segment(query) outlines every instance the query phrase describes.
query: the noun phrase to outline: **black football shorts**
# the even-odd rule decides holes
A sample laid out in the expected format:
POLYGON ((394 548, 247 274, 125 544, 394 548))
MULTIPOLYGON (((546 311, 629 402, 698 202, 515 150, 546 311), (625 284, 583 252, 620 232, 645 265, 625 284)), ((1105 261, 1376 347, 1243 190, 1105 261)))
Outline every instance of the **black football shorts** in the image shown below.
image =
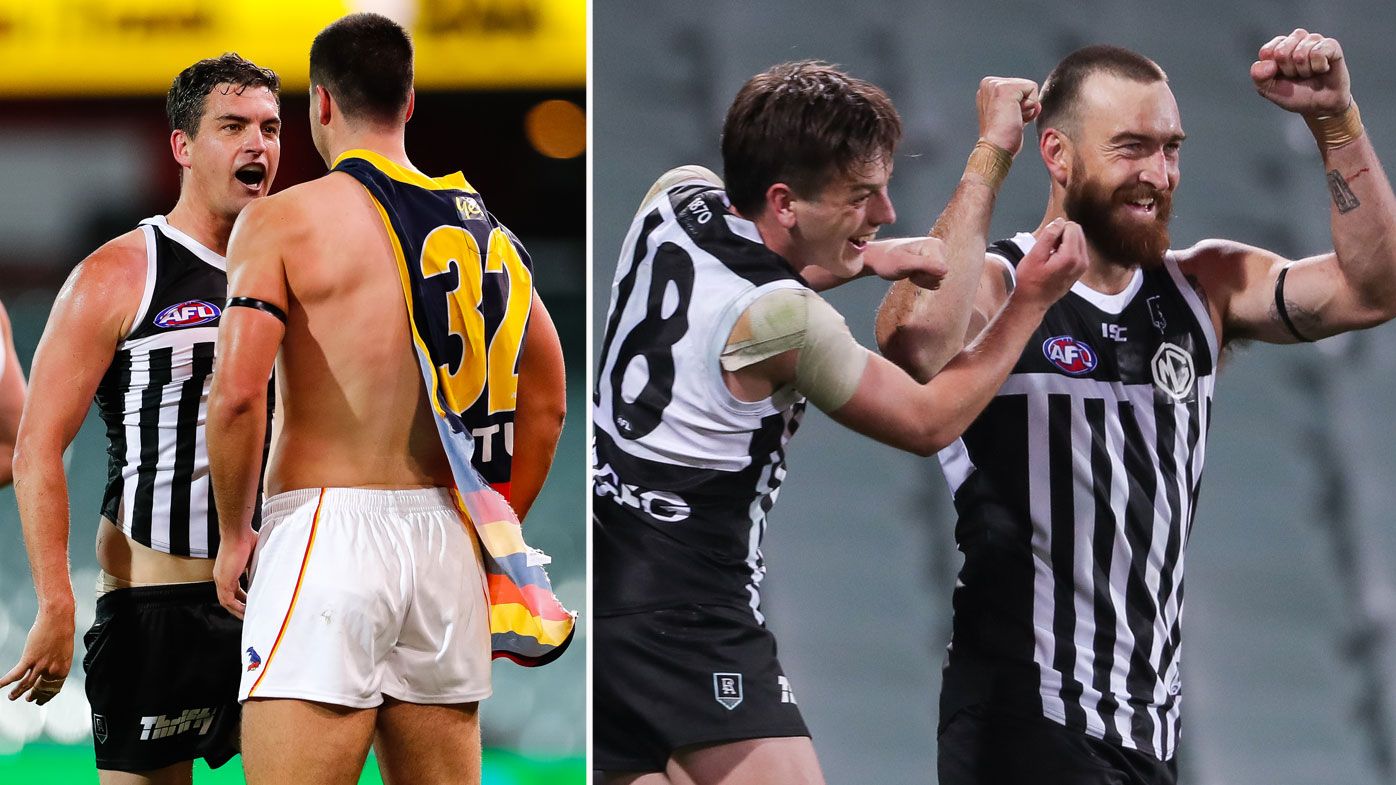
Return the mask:
POLYGON ((662 771, 674 750, 692 745, 772 737, 809 736, 790 685, 778 661, 774 636, 748 610, 715 606, 695 606, 598 617, 593 619, 594 653, 594 760, 596 769, 615 772, 662 771))
POLYGON ((1176 759, 1161 762, 1147 753, 1125 748, 1068 728, 1042 716, 1032 716, 980 703, 959 709, 941 723, 938 740, 938 769, 940 785, 999 785, 1003 783, 1033 783, 1037 785, 1175 785, 1177 781, 1176 759))
POLYGON ((98 597, 95 623, 85 635, 86 692, 91 706, 97 769, 142 772, 201 757, 216 768, 236 754, 240 709, 237 699, 240 673, 241 622, 219 605, 213 582, 116 589, 98 597))

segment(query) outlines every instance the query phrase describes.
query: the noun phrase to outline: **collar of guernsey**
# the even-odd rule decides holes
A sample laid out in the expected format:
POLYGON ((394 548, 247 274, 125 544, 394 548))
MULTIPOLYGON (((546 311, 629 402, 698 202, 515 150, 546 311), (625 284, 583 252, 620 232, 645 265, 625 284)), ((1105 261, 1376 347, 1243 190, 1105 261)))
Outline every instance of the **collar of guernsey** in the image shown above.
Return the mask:
MULTIPOLYGON (((486 211, 472 211, 469 219, 455 206, 458 196, 479 196, 460 173, 434 179, 399 165, 374 152, 358 149, 340 154, 332 169, 355 177, 370 193, 386 226, 400 274, 415 349, 434 412, 438 433, 453 471, 456 501, 473 524, 481 544, 487 576, 493 654, 526 666, 544 665, 561 655, 573 638, 576 614, 564 608, 554 594, 544 566, 551 561, 546 554, 525 544, 518 518, 507 501, 484 481, 472 464, 475 440, 462 419, 464 412, 452 410, 445 392, 450 365, 432 363, 430 355, 447 356, 446 345, 453 340, 445 314, 424 313, 426 294, 422 265, 406 263, 420 258, 427 235, 442 222, 422 220, 420 205, 437 200, 441 206, 430 212, 453 216, 484 248, 477 262, 485 266, 489 235, 502 229, 486 211)), ((448 293, 463 313, 477 308, 468 298, 468 286, 448 293)))

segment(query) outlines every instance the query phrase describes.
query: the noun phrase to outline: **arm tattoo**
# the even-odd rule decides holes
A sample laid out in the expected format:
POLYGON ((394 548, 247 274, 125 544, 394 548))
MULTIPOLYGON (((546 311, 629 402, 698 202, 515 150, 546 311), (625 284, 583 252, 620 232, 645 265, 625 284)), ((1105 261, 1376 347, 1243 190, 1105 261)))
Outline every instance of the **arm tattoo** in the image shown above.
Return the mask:
POLYGON ((1327 172, 1327 180, 1331 196, 1339 213, 1343 214, 1352 211, 1361 205, 1359 201, 1349 186, 1347 181, 1337 169, 1327 172))

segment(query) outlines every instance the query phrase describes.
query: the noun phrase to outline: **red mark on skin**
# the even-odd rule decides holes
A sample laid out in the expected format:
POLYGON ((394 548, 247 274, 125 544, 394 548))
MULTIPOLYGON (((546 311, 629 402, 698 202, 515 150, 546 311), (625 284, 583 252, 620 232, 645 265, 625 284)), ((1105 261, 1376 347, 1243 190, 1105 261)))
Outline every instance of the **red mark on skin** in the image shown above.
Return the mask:
POLYGON ((1367 167, 1364 167, 1355 173, 1347 178, 1347 182, 1351 182, 1355 180, 1363 174, 1368 172, 1371 170, 1367 167))

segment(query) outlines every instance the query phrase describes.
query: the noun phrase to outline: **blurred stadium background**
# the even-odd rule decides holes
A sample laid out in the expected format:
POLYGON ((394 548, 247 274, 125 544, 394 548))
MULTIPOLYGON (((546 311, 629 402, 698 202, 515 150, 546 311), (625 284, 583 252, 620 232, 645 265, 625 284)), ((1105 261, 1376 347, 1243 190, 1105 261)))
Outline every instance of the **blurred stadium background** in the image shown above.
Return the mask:
MULTIPOLYGON (((152 214, 168 212, 178 196, 178 169, 170 157, 163 96, 175 74, 195 60, 234 50, 282 76, 283 154, 275 191, 317 176, 325 170, 308 137, 307 55, 314 33, 344 13, 374 9, 407 25, 416 40, 417 109, 408 129, 408 148, 420 169, 436 175, 460 170, 485 195, 491 210, 519 235, 534 257, 536 282, 562 335, 568 363, 570 417, 550 480, 527 522, 530 542, 555 558, 549 572, 565 605, 585 613, 585 537, 579 500, 583 486, 585 396, 585 4, 580 0, 237 0, 0 0, 0 296, 13 317, 16 345, 26 372, 57 288, 73 265, 98 245, 152 214)), ((495 669, 495 694, 482 708, 486 761, 484 781, 496 785, 579 782, 584 778, 585 629, 582 625, 570 652, 548 667, 528 671, 503 661, 495 669)), ((63 693, 45 708, 0 700, 0 785, 95 782, 82 670, 78 661, 63 693)), ((96 569, 93 542, 105 471, 104 435, 91 416, 70 451, 73 568, 79 637, 92 620, 96 569)), ((36 608, 12 490, 0 491, 0 661, 5 672, 18 660, 36 608)), ((237 760, 210 776, 195 776, 199 782, 242 782, 237 760)), ((364 782, 379 782, 372 764, 364 782)))
MULTIPOLYGON (((1175 247, 1220 235, 1298 256, 1329 250, 1328 201, 1316 146, 1301 121, 1256 96, 1247 71, 1262 43, 1299 26, 1337 37, 1345 47, 1367 127, 1389 170, 1396 162, 1396 70, 1389 53, 1396 12, 1387 0, 1328 3, 1281 0, 1145 2, 1138 0, 1090 0, 1069 4, 893 1, 860 5, 830 0, 775 4, 724 0, 667 6, 661 15, 639 0, 599 0, 594 8, 594 334, 601 334, 619 247, 639 197, 662 171, 685 162, 720 168, 718 136, 726 107, 745 78, 779 61, 814 58, 835 62, 889 90, 907 126, 891 187, 900 222, 883 236, 921 235, 948 199, 976 137, 974 93, 983 75, 1043 77, 1062 55, 1089 42, 1120 43, 1156 59, 1170 75, 1187 133, 1173 227, 1175 247)), ((1184 720, 1181 781, 1195 785, 1372 785, 1396 783, 1396 521, 1396 324, 1308 347, 1237 347, 1223 370, 1200 511, 1188 558, 1184 720)), ((953 513, 938 466, 850 434, 811 409, 789 455, 790 472, 767 534, 766 610, 830 783, 934 782, 939 672, 949 631, 950 592, 960 560, 952 539, 953 513)), ((997 238, 1038 225, 1049 189, 1031 140, 1001 193, 991 233, 997 238)), ((829 295, 861 341, 871 346, 873 315, 886 285, 859 280, 829 295)))

